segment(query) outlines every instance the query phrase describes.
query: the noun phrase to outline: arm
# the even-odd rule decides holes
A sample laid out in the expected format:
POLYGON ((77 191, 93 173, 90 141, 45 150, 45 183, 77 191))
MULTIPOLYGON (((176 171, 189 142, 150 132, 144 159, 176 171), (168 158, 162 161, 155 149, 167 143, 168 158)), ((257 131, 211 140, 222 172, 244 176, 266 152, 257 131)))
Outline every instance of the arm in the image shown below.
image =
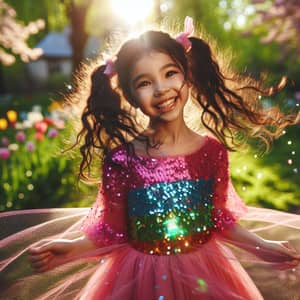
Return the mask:
POLYGON ((86 252, 92 251, 98 248, 115 244, 124 243, 127 239, 127 226, 126 201, 126 185, 124 181, 125 175, 125 168, 116 165, 107 160, 103 163, 102 172, 102 180, 95 203, 83 221, 81 228, 82 236, 74 239, 58 239, 50 241, 41 241, 42 245, 36 245, 29 249, 29 258, 34 269, 39 272, 43 272, 69 261, 86 252))
POLYGON ((266 240, 253 233, 249 232, 237 223, 241 216, 248 210, 236 192, 230 180, 228 157, 228 152, 223 145, 218 143, 214 145, 216 150, 213 164, 214 174, 214 186, 213 203, 214 207, 212 216, 213 218, 215 231, 220 237, 233 244, 255 255, 261 259, 276 264, 280 268, 286 268, 293 267, 299 263, 300 255, 294 248, 285 241, 274 241, 266 240))
POLYGON ((261 259, 265 261, 270 262, 275 264, 281 269, 294 267, 299 264, 300 260, 300 255, 288 242, 284 241, 276 241, 266 240, 255 234, 250 232, 245 229, 237 223, 227 229, 223 231, 222 236, 226 241, 247 251, 255 255, 261 259))
POLYGON ((127 171, 123 166, 114 164, 110 159, 106 159, 103 164, 102 169, 102 182, 99 189, 96 201, 88 214, 82 223, 81 232, 97 247, 109 246, 113 244, 125 243, 127 239, 127 216, 126 201, 128 184, 125 181, 128 176, 127 171))
POLYGON ((29 260, 33 269, 37 272, 44 272, 51 269, 55 267, 63 264, 82 254, 96 249, 97 247, 86 236, 82 236, 75 239, 59 239, 47 241, 41 241, 40 245, 37 244, 36 246, 29 248, 28 252, 29 256, 29 260))

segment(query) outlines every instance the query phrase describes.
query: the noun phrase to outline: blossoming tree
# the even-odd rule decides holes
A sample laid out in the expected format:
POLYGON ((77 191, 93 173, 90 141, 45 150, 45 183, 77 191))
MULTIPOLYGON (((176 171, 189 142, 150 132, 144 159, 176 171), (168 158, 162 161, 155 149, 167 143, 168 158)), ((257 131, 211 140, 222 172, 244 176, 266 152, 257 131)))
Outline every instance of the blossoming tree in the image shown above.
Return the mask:
POLYGON ((263 37, 262 42, 267 43, 274 41, 278 43, 282 48, 283 56, 292 55, 296 59, 300 54, 300 0, 291 0, 287 1, 283 0, 275 0, 271 2, 267 0, 253 0, 251 1, 257 8, 258 17, 254 20, 253 24, 254 28, 263 24, 267 26, 267 34, 263 37))
POLYGON ((1 14, 0 23, 0 63, 6 65, 12 65, 15 61, 15 55, 19 55, 22 61, 27 62, 35 59, 39 57, 42 53, 41 49, 31 49, 27 44, 27 40, 31 34, 35 34, 44 27, 44 20, 38 20, 31 22, 27 25, 22 25, 16 18, 16 11, 10 6, 2 0, 0 0, 0 16, 1 14))

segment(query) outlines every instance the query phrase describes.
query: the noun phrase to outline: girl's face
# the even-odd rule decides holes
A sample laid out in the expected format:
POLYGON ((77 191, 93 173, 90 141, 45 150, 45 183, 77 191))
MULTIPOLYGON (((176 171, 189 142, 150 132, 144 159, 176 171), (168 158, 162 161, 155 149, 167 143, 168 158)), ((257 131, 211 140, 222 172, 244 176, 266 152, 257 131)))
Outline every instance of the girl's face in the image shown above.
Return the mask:
POLYGON ((130 83, 131 93, 133 97, 133 104, 141 109, 143 113, 150 117, 150 120, 173 121, 180 117, 183 117, 183 110, 188 98, 188 86, 184 79, 184 75, 182 71, 175 63, 170 56, 164 53, 153 51, 141 57, 134 65, 131 74, 131 79, 130 83))

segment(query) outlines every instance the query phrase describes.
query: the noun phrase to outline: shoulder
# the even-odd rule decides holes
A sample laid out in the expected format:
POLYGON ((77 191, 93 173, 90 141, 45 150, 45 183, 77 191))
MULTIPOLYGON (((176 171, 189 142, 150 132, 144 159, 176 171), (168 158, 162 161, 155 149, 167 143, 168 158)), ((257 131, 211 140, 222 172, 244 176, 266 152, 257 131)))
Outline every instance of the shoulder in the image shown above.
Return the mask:
POLYGON ((108 153, 104 159, 103 164, 114 164, 122 166, 126 163, 128 157, 128 153, 125 146, 123 145, 121 145, 114 148, 108 153))
POLYGON ((209 135, 208 138, 208 144, 209 150, 211 153, 214 159, 220 160, 225 159, 228 157, 228 151, 225 145, 224 145, 215 137, 211 135, 209 135))

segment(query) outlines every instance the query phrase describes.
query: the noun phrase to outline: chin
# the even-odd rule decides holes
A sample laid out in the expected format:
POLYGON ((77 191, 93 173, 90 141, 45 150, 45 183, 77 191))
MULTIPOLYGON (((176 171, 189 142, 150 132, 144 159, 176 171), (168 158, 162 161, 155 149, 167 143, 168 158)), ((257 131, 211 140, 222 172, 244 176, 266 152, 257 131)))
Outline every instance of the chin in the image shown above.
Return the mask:
POLYGON ((181 120, 183 117, 181 112, 175 111, 171 111, 171 112, 160 115, 158 119, 159 120, 163 122, 173 122, 181 120))

